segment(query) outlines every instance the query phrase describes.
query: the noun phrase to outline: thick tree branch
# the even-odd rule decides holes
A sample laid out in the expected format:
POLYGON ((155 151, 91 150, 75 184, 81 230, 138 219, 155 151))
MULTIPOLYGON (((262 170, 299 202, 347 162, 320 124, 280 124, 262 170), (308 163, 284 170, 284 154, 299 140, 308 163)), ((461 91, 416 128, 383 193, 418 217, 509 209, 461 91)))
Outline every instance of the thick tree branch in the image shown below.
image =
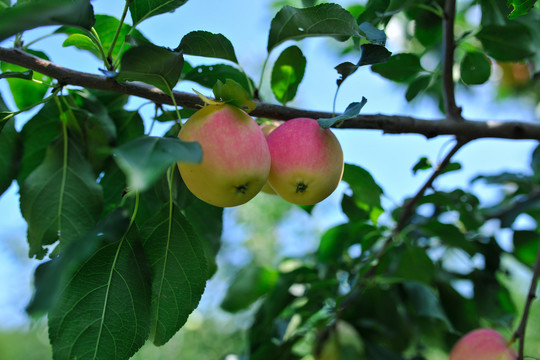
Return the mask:
MULTIPOLYGON (((462 121, 458 122, 451 119, 421 119, 408 116, 373 114, 360 115, 352 119, 344 121, 338 128, 381 130, 386 133, 399 134, 407 133, 424 135, 428 138, 444 135, 452 135, 470 140, 484 138, 527 139, 540 140, 540 124, 515 121, 462 121)), ((26 53, 19 49, 9 49, 0 47, 0 60, 27 68, 54 78, 62 85, 71 85, 126 94, 148 99, 157 103, 173 105, 171 99, 167 94, 156 88, 145 84, 128 82, 120 83, 104 76, 76 71, 66 68, 26 53)), ((287 120, 297 117, 326 118, 332 117, 332 113, 291 108, 279 105, 264 103, 259 103, 250 115, 281 120, 287 120)), ((178 91, 174 91, 175 100, 179 106, 190 108, 196 108, 204 104, 197 95, 178 91)))
POLYGON ((457 120, 463 120, 461 116, 461 108, 458 107, 455 100, 455 86, 453 78, 454 56, 455 45, 454 26, 456 7, 456 0, 446 0, 445 4, 443 22, 443 33, 444 53, 442 78, 443 86, 444 102, 447 119, 456 121, 457 120))

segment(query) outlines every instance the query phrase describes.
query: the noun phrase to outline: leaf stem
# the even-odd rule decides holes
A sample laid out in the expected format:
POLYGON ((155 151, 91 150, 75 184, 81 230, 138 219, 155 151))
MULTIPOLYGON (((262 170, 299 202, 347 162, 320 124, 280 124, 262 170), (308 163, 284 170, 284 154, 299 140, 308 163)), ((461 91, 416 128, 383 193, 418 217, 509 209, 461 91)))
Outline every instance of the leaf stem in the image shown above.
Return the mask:
POLYGON ((99 51, 104 62, 104 64, 107 69, 112 71, 112 65, 110 64, 106 55, 102 44, 99 36, 97 32, 93 26, 90 31, 87 30, 86 32, 97 47, 99 51))
MULTIPOLYGON (((62 177, 60 187, 57 212, 57 226, 58 238, 61 242, 62 230, 62 217, 63 201, 64 195, 67 176, 68 150, 68 140, 67 125, 65 121, 61 121, 62 128, 63 144, 63 154, 62 173, 62 177)), ((54 99, 58 108, 60 114, 64 113, 63 112, 63 108, 57 96, 55 96, 54 99)))
POLYGON ((257 94, 255 94, 255 98, 258 99, 259 97, 259 93, 262 86, 263 81, 264 77, 265 70, 268 62, 269 61, 270 53, 268 53, 267 57, 266 57, 261 70, 261 74, 258 86, 256 90, 257 94))
POLYGON ((117 41, 122 29, 129 7, 130 0, 126 0, 125 4, 121 18, 115 34, 109 49, 107 56, 107 61, 113 66, 114 62, 112 58, 113 51, 117 41))
POLYGON ((56 35, 55 33, 51 33, 44 35, 37 38, 31 41, 24 45, 23 44, 22 50, 27 50, 28 48, 28 47, 41 40, 51 36, 56 35))
POLYGON ((43 104, 47 102, 56 97, 57 93, 63 88, 61 87, 56 87, 53 91, 51 95, 45 98, 40 101, 25 108, 9 114, 3 118, 0 119, 0 121, 5 121, 19 114, 32 109, 33 108, 41 104, 43 104))

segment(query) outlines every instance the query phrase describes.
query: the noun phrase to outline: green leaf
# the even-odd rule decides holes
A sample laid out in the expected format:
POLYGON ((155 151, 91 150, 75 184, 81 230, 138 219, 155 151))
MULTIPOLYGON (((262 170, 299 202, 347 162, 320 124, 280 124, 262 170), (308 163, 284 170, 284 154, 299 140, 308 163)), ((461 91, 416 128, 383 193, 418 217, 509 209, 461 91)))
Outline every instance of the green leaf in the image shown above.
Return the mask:
POLYGON ((512 6, 513 9, 509 15, 509 19, 514 19, 520 16, 525 15, 532 9, 537 0, 508 0, 507 2, 507 6, 512 6))
POLYGON ((82 28, 90 30, 94 24, 94 18, 93 9, 90 0, 39 0, 41 1, 23 2, 18 2, 16 6, 10 7, 0 12, 0 41, 18 33, 41 26, 54 25, 64 25, 82 28))
POLYGON ((233 80, 227 79, 225 84, 218 80, 213 88, 215 98, 234 106, 238 107, 247 112, 253 111, 258 104, 254 101, 253 101, 249 93, 239 84, 233 80))
POLYGON ((313 7, 303 9, 299 9, 286 5, 276 14, 271 23, 267 47, 268 53, 277 46, 287 40, 299 40, 307 37, 330 36, 342 41, 346 40, 351 37, 361 37, 357 23, 351 14, 340 6, 336 4, 321 4, 313 7))
MULTIPOLYGON (((70 36, 64 41, 63 46, 74 46, 80 49, 89 51, 100 60, 102 59, 101 53, 94 42, 89 38, 85 32, 75 28, 63 26, 54 32, 57 33, 63 33, 70 36)), ((119 19, 109 15, 97 14, 95 18, 94 30, 98 33, 100 42, 107 53, 112 43, 118 27, 120 23, 119 19)), ((131 44, 124 40, 129 33, 131 37, 145 41, 148 41, 140 31, 133 29, 131 25, 123 23, 112 53, 112 58, 115 59, 121 54, 131 48, 131 44)))
POLYGON ((405 96, 406 100, 409 102, 416 98, 420 93, 428 88, 430 84, 432 79, 432 75, 420 75, 411 82, 407 88, 405 96))
POLYGON ((280 55, 276 61, 273 68, 271 78, 271 88, 277 100, 284 105, 295 97, 298 87, 302 80, 304 75, 306 64, 306 59, 298 46, 291 46, 284 50, 280 55))
POLYGON ((372 66, 372 70, 382 76, 390 80, 398 82, 403 82, 407 81, 419 73, 423 69, 420 63, 420 59, 417 55, 410 53, 402 53, 391 56, 386 63, 376 64, 372 66))
POLYGON ((538 250, 539 244, 539 235, 536 231, 520 230, 515 230, 513 236, 514 254, 518 260, 527 265, 533 267, 537 259, 538 250))
POLYGON ((202 150, 199 144, 194 142, 184 142, 176 138, 165 138, 144 136, 131 141, 117 148, 114 152, 116 161, 128 178, 128 185, 134 190, 141 191, 149 187, 172 165, 179 161, 194 163, 200 163, 202 160, 202 150))
POLYGON ((173 12, 179 7, 185 4, 188 0, 131 0, 129 4, 129 8, 134 26, 138 24, 142 21, 156 15, 163 14, 167 12, 173 12))
POLYGON ((89 36, 82 34, 75 33, 70 35, 66 38, 62 44, 63 47, 73 46, 79 49, 89 51, 97 57, 101 59, 101 54, 96 44, 91 40, 89 36))
POLYGON ((491 25, 485 26, 476 34, 476 38, 481 41, 483 47, 487 54, 497 60, 502 61, 521 61, 536 54, 532 47, 533 39, 529 30, 527 27, 518 23, 512 23, 507 25, 491 25))
POLYGON ((462 78, 463 82, 469 85, 477 85, 482 84, 489 80, 491 73, 491 63, 488 57, 480 52, 468 52, 462 60, 460 66, 461 80, 462 78))
POLYGON ((440 320, 445 324, 450 331, 454 331, 451 323, 444 311, 439 301, 437 294, 428 286, 422 283, 414 282, 404 282, 402 285, 405 291, 407 297, 417 315, 440 320))
MULTIPOLYGON (((210 278, 217 270, 216 257, 221 245, 221 237, 223 229, 223 208, 211 205, 195 197, 192 193, 188 191, 184 184, 182 183, 185 189, 184 194, 187 194, 190 200, 187 204, 176 204, 183 209, 184 214, 198 236, 204 249, 206 260, 208 267, 208 277, 210 278)), ((175 178, 181 179, 180 175, 175 178)))
POLYGON ((24 125, 21 134, 21 139, 23 147, 23 153, 21 162, 21 166, 18 177, 19 186, 21 185, 28 175, 42 162, 45 155, 48 144, 52 142, 58 135, 58 130, 60 123, 60 116, 58 112, 58 108, 54 102, 47 102, 39 112, 24 125))
MULTIPOLYGON (((50 84, 53 80, 51 78, 42 74, 33 72, 25 68, 10 63, 2 62, 0 68, 4 74, 9 73, 20 74, 20 76, 8 76, 7 79, 13 98, 17 107, 21 110, 37 103, 43 99, 49 88, 46 84, 50 84), (46 83, 45 84, 41 84, 31 81, 33 79, 46 83)), ((44 53, 37 51, 27 50, 27 52, 38 57, 48 60, 48 58, 44 53)))
MULTIPOLYGON (((0 129, 0 196, 11 184, 13 179, 15 179, 18 171, 21 154, 21 148, 20 135, 15 128, 15 119, 12 118, 2 123, 4 127, 0 129)), ((0 97, 0 110, 2 107, 3 102, 0 97)))
POLYGON ((351 75, 360 67, 365 65, 369 65, 386 62, 390 58, 391 54, 384 46, 379 45, 367 44, 362 44, 361 47, 361 56, 357 64, 355 66, 353 63, 347 62, 338 65, 335 68, 340 75, 337 81, 338 88, 347 77, 351 75))
POLYGON ((435 272, 435 266, 433 262, 427 255, 425 250, 421 248, 408 245, 404 245, 395 248, 392 252, 388 252, 381 260, 378 272, 381 277, 386 281, 391 282, 400 282, 404 280, 412 280, 424 283, 429 284, 433 277, 435 272))
POLYGON ((49 336, 55 359, 68 359, 89 360, 100 359, 123 360, 130 358, 146 341, 150 325, 150 277, 148 267, 136 228, 132 227, 119 241, 105 241, 73 275, 61 294, 59 303, 50 311, 48 316, 49 336))
POLYGON ((375 181, 369 172, 359 166, 350 164, 345 164, 343 179, 351 188, 355 202, 359 207, 376 208, 381 208, 381 203, 380 198, 383 192, 379 185, 375 181))
POLYGON ((94 227, 102 210, 102 191, 89 164, 82 154, 80 149, 67 139, 59 138, 49 146, 44 161, 26 179, 21 185, 20 192, 20 200, 21 212, 28 225, 28 240, 30 247, 29 255, 41 259, 48 252, 43 246, 52 244, 59 240, 62 248, 78 240, 94 227))
POLYGON ((56 302, 60 293, 61 289, 65 287, 67 279, 71 278, 74 270, 93 254, 101 242, 117 242, 124 234, 127 231, 129 223, 129 215, 127 211, 121 208, 117 208, 97 224, 96 227, 79 240, 68 245, 64 252, 47 262, 41 264, 36 268, 34 277, 35 291, 32 299, 26 310, 29 314, 38 315, 51 309, 56 302))
POLYGON ((110 116, 115 125, 117 133, 116 143, 119 145, 122 145, 126 143, 144 135, 144 125, 143 120, 141 116, 138 111, 129 111, 122 109, 118 109, 118 110, 110 112, 110 116))
POLYGON ((183 54, 223 59, 238 63, 232 43, 227 38, 221 34, 216 34, 205 31, 194 31, 185 35, 182 39, 176 51, 181 51, 183 54))
POLYGON ((279 275, 278 271, 273 268, 255 265, 251 265, 244 268, 237 273, 230 284, 220 306, 225 311, 233 313, 246 309, 248 307, 258 299, 273 289, 277 282, 279 275))
POLYGON ((358 116, 361 110, 365 105, 367 103, 367 99, 363 96, 361 102, 354 102, 348 105, 346 109, 343 114, 336 116, 332 118, 321 118, 317 120, 321 127, 327 129, 334 125, 337 121, 338 122, 354 118, 358 116))
POLYGON ((251 78, 247 78, 245 73, 232 66, 223 64, 216 64, 214 65, 204 65, 198 66, 186 73, 182 75, 183 80, 193 81, 207 88, 213 88, 218 80, 225 84, 227 79, 233 80, 242 86, 246 91, 251 92, 254 87, 254 83, 251 78))
POLYGON ((426 157, 421 157, 417 163, 414 166, 412 170, 413 174, 415 174, 419 171, 422 170, 427 170, 432 168, 433 166, 430 160, 426 157))
POLYGON ((197 306, 205 287, 207 278, 207 267, 203 249, 200 241, 191 226, 173 203, 168 203, 154 217, 147 221, 141 231, 144 248, 151 268, 152 278, 151 326, 150 337, 156 346, 163 345, 183 326, 189 315, 197 306))
POLYGON ((166 93, 170 95, 181 74, 184 61, 181 53, 151 44, 146 44, 139 46, 133 47, 124 53, 122 57, 120 71, 116 78, 119 81, 141 81, 154 86, 166 93))

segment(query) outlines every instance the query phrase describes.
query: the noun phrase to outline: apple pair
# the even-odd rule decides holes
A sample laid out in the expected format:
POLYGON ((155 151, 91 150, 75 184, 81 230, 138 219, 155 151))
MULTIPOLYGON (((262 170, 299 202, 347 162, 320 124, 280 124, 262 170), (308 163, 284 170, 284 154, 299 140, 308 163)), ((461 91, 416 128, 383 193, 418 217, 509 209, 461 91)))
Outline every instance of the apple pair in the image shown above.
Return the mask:
POLYGON ((212 205, 223 207, 237 206, 250 200, 260 191, 268 180, 273 190, 287 201, 302 205, 314 205, 327 197, 335 190, 341 179, 344 165, 342 149, 336 137, 330 130, 321 128, 315 119, 299 118, 287 121, 269 134, 267 139, 258 124, 244 110, 225 104, 204 106, 191 116, 179 132, 179 138, 184 141, 198 141, 204 154, 201 164, 178 163, 178 168, 187 187, 198 198, 212 205))

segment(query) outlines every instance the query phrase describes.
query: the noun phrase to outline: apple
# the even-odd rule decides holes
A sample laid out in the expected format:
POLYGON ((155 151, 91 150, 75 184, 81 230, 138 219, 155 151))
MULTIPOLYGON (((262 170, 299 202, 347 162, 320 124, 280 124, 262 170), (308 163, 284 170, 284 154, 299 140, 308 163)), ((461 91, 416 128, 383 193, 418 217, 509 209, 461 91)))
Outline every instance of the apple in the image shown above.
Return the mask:
POLYGON ((336 189, 343 175, 344 165, 343 152, 338 140, 331 130, 322 128, 316 120, 308 118, 296 118, 286 122, 275 129, 268 135, 267 140, 271 156, 271 167, 268 179, 273 190, 285 200, 298 205, 313 205, 325 199, 336 189))
MULTIPOLYGON (((260 127, 265 137, 269 137, 268 136, 272 131, 283 123, 282 121, 272 120, 270 121, 264 122, 260 124, 260 127)), ((276 195, 276 193, 271 187, 268 181, 267 181, 261 190, 262 192, 273 195, 276 195)))
POLYGON ((203 155, 201 164, 177 163, 180 173, 188 189, 198 198, 212 205, 223 207, 230 207, 242 204, 250 200, 259 192, 266 182, 270 167, 271 159, 265 136, 254 119, 241 109, 225 104, 212 104, 204 107, 192 115, 181 128, 178 137, 184 141, 196 141, 200 143, 203 155))
POLYGON ((454 346, 448 360, 514 360, 517 359, 517 353, 509 346, 508 342, 501 334, 494 330, 485 328, 481 328, 473 331, 467 334, 458 341, 454 346))

